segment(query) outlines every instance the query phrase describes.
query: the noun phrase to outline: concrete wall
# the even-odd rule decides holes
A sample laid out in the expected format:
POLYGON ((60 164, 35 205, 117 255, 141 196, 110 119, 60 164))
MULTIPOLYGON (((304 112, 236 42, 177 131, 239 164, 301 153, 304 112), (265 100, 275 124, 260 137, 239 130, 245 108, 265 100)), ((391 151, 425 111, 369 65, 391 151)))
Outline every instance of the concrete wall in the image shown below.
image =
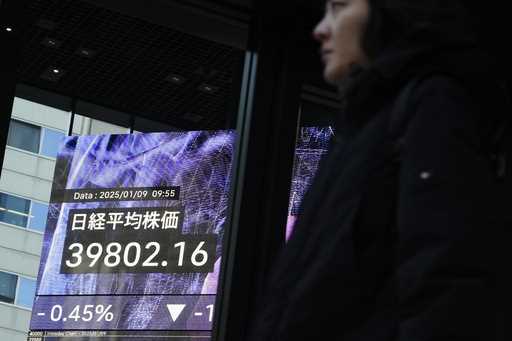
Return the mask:
POLYGON ((25 341, 27 337, 28 330, 31 313, 31 311, 27 309, 8 304, 0 303, 0 340, 5 341, 25 341))
POLYGON ((0 191, 44 202, 49 202, 53 176, 54 174, 55 160, 53 159, 7 146, 4 161, 4 165, 0 179, 0 191))
MULTIPOLYGON (((39 265, 40 255, 42 244, 42 233, 21 228, 2 223, 0 223, 0 255, 0 271, 15 273, 27 277, 36 278, 39 265)), ((30 320, 31 312, 29 309, 11 304, 0 302, 0 340, 11 341, 26 340, 30 320)))
POLYGON ((82 135, 93 135, 110 133, 113 134, 124 134, 130 132, 129 128, 123 127, 118 126, 113 124, 101 121, 92 119, 81 115, 76 114, 74 119, 73 126, 73 134, 82 135))
POLYGON ((15 98, 13 106, 12 118, 17 118, 27 122, 42 126, 59 130, 67 133, 71 115, 67 112, 19 98, 15 98))

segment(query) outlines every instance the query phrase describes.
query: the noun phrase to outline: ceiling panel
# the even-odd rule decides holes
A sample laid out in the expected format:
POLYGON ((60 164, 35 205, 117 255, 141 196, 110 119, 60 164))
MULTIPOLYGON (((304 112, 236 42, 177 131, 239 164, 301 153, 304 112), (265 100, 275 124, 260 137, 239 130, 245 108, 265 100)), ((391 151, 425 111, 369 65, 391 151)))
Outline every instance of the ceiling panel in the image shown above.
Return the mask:
POLYGON ((23 51, 19 70, 20 82, 26 84, 121 111, 139 115, 186 129, 214 129, 224 127, 226 120, 236 106, 239 74, 244 55, 243 49, 200 37, 166 26, 84 1, 70 0, 32 0, 27 10, 30 23, 23 34, 23 51))

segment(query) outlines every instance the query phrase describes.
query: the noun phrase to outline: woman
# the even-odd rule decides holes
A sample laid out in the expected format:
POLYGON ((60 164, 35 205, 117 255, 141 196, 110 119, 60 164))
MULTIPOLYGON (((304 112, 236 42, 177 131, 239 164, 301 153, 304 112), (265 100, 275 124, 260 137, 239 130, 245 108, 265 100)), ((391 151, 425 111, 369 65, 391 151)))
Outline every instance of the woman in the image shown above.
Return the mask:
POLYGON ((336 137, 305 200, 303 212, 290 239, 270 277, 265 298, 250 332, 249 340, 335 340, 408 341, 503 340, 503 317, 505 290, 503 283, 506 220, 512 221, 501 196, 503 169, 493 161, 501 130, 511 109, 502 109, 507 98, 493 67, 493 61, 477 48, 463 8, 455 0, 328 0, 325 5, 325 15, 313 32, 321 47, 325 79, 339 86, 344 108, 336 124, 336 137))

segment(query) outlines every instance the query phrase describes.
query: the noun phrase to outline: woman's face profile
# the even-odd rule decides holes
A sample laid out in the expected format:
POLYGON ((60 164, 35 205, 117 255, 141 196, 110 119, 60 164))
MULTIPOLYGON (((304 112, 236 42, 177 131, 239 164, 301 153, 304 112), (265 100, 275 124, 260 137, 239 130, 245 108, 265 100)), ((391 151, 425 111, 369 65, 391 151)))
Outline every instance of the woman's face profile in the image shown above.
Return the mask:
POLYGON ((331 83, 335 83, 346 76, 352 65, 365 65, 368 59, 363 50, 361 43, 369 15, 369 7, 368 0, 327 0, 325 6, 325 12, 322 20, 318 23, 313 32, 314 38, 321 43, 321 54, 324 65, 324 78, 331 83))

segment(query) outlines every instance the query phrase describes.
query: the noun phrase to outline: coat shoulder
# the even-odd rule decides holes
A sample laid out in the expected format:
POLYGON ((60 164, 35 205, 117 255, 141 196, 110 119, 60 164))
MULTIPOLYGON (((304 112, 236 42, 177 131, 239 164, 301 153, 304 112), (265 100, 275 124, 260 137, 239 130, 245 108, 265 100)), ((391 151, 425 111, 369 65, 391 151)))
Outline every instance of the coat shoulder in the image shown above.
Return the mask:
POLYGON ((474 105, 478 103, 472 95, 471 87, 463 81, 450 74, 433 74, 420 79, 416 87, 413 92, 413 103, 416 105, 429 105, 427 104, 438 105, 446 101, 454 101, 461 102, 461 104, 470 104, 474 105))
POLYGON ((507 114, 506 107, 506 95, 497 82, 490 81, 486 83, 475 80, 468 81, 463 78, 448 74, 434 74, 420 80, 411 95, 409 110, 413 113, 407 128, 407 132, 429 131, 428 135, 432 137, 432 133, 440 129, 453 132, 458 131, 465 135, 471 135, 484 143, 504 120, 507 114))

